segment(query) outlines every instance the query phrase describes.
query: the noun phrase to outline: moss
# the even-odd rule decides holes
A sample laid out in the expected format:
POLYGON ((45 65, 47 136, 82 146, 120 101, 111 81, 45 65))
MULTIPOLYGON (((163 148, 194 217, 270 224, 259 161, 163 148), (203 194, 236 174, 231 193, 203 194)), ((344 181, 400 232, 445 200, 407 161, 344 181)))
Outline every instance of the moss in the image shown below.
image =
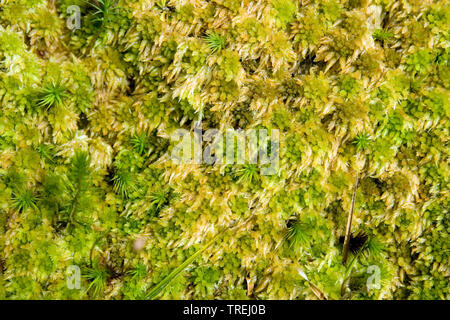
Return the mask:
MULTIPOLYGON (((255 3, 234 0, 196 1, 81 1, 11 0, 2 2, 0 21, 0 299, 143 299, 161 288, 155 298, 176 299, 448 299, 448 194, 449 52, 448 3, 409 1, 392 8, 392 1, 329 0, 309 1, 266 0, 255 3), (259 163, 202 164, 172 163, 169 156, 177 144, 169 138, 178 128, 192 131, 197 119, 202 119, 201 133, 211 129, 279 129, 279 144, 267 143, 271 156, 279 146, 279 164, 273 175, 265 175, 259 163), (354 205, 350 237, 350 264, 342 265, 342 241, 345 237, 346 217, 354 205), (67 26, 69 5, 80 6, 81 27, 71 31, 67 26), (71 268, 80 267, 80 290, 67 287, 71 268), (373 265, 379 267, 381 287, 369 289, 367 285, 373 265), (359 181, 354 197, 351 189, 359 181)), ((202 152, 214 142, 202 140, 202 152)))

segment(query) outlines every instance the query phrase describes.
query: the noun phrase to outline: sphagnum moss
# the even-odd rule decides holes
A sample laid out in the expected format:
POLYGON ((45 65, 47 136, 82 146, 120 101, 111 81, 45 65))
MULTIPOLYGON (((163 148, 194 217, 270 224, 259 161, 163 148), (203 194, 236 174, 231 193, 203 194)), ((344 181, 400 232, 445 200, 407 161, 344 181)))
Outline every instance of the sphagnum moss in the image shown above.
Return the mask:
POLYGON ((58 1, 0 0, 0 266, 0 299, 141 299, 145 298, 178 299, 449 299, 448 139, 449 135, 449 6, 445 1, 382 0, 357 1, 337 0, 297 1, 290 0, 244 1, 143 1, 70 0, 58 1), (176 146, 169 136, 178 128, 190 130, 201 116, 203 129, 280 129, 279 165, 275 175, 264 175, 257 164, 173 164, 168 156, 176 146), (67 270, 74 266, 81 268, 81 289, 67 288, 67 270), (66 21, 73 18, 72 4, 79 7, 81 25, 69 30, 66 21), (379 270, 379 286, 369 286, 373 270, 379 270), (349 258, 342 264, 344 247, 349 258))

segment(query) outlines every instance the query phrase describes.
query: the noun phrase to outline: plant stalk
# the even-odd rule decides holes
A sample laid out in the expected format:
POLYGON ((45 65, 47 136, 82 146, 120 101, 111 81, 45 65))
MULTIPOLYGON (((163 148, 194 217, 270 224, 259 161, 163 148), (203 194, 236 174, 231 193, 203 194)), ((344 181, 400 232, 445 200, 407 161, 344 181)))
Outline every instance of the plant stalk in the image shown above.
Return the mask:
POLYGON ((357 189, 359 181, 359 172, 357 172, 356 179, 354 186, 350 210, 347 221, 345 237, 343 248, 343 252, 342 263, 345 265, 347 261, 349 248, 351 233, 351 228, 353 216, 354 206, 356 194, 357 189))
POLYGON ((165 278, 159 283, 147 294, 146 299, 153 299, 157 297, 171 281, 175 278, 195 260, 199 256, 207 249, 222 235, 231 227, 226 227, 214 237, 200 249, 193 254, 192 256, 187 259, 180 265, 176 268, 165 278))

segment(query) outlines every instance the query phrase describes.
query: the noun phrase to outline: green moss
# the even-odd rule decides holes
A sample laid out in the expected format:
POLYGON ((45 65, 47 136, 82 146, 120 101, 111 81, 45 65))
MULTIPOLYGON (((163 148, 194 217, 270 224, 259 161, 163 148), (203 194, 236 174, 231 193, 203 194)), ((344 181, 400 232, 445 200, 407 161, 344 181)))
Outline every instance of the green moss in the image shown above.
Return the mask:
MULTIPOLYGON (((449 52, 448 4, 441 2, 410 1, 393 9, 391 1, 329 0, 309 1, 269 0, 250 4, 239 0, 189 1, 85 1, 1 0, 0 31, 0 299, 143 299, 150 297, 165 299, 357 299, 448 299, 448 194, 449 52), (265 175, 260 163, 174 163, 169 159, 176 143, 169 138, 178 128, 190 131, 201 117, 203 134, 209 129, 279 129, 279 165, 273 175, 265 175), (342 242, 352 201, 354 205, 348 265, 342 265, 342 242), (69 5, 81 7, 81 28, 72 30, 67 27, 69 5), (68 288, 69 270, 80 267, 80 288, 68 288), (380 269, 380 288, 367 288, 373 265, 380 269), (359 182, 353 197, 355 181, 359 182)), ((214 143, 203 138, 202 152, 214 143)), ((270 155, 275 155, 272 143, 268 143, 270 155)))

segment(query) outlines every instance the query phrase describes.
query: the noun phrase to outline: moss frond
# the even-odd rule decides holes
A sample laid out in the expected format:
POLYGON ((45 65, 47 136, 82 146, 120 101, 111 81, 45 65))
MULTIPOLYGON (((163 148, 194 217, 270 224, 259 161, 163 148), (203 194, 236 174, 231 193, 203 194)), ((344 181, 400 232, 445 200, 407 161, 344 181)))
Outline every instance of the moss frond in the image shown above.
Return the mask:
POLYGON ((354 145, 356 145, 358 151, 366 151, 369 146, 371 138, 370 138, 369 134, 365 133, 359 133, 355 138, 353 142, 354 145))
POLYGON ((226 41, 223 36, 219 35, 216 31, 213 31, 208 34, 205 38, 205 40, 209 49, 210 49, 212 54, 219 51, 225 48, 226 44, 226 41))
POLYGON ((13 207, 19 211, 19 212, 23 212, 30 208, 32 208, 36 210, 38 210, 37 203, 38 199, 33 193, 31 190, 25 190, 21 192, 14 193, 13 198, 13 207))
POLYGON ((40 93, 40 97, 38 101, 38 106, 47 108, 47 110, 55 106, 59 106, 63 105, 64 99, 68 97, 67 90, 65 86, 60 83, 56 83, 52 83, 47 85, 41 89, 40 93))
POLYGON ((298 221, 294 221, 288 229, 286 235, 286 239, 289 243, 289 247, 295 250, 297 250, 302 247, 305 248, 309 246, 312 241, 311 236, 310 230, 310 226, 304 222, 298 221))
POLYGON ((131 195, 130 194, 136 190, 135 178, 133 174, 129 171, 125 169, 118 169, 115 174, 112 180, 114 184, 114 190, 115 192, 120 194, 122 197, 127 198, 131 195))
POLYGON ((107 284, 107 280, 109 276, 109 271, 99 264, 98 260, 94 260, 93 265, 87 269, 85 276, 86 279, 90 282, 86 292, 92 292, 95 298, 104 293, 107 284))

